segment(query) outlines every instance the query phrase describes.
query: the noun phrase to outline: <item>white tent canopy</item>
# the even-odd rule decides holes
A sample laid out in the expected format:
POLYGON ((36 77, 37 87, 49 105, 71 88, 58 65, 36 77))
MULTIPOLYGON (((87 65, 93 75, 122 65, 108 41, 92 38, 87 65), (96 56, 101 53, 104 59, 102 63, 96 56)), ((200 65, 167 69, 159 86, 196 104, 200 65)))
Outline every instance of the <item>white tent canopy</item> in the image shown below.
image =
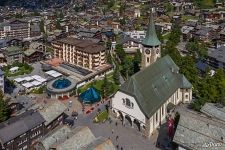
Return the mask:
POLYGON ((24 82, 24 78, 17 78, 13 80, 16 81, 18 83, 22 82, 23 80, 24 82))
POLYGON ((54 70, 52 70, 45 72, 45 73, 55 78, 61 76, 62 74, 54 70))
POLYGON ((33 87, 37 87, 41 85, 48 80, 46 80, 46 79, 38 75, 32 75, 34 76, 29 76, 21 78, 17 78, 13 80, 16 81, 17 83, 23 83, 21 84, 21 85, 28 89, 33 87), (25 83, 22 82, 27 82, 25 83))
POLYGON ((33 79, 37 80, 37 81, 42 83, 48 81, 42 77, 38 75, 34 75, 30 77, 34 78, 33 79))
POLYGON ((24 86, 26 88, 30 88, 34 86, 34 85, 28 82, 21 85, 24 86))
POLYGON ((39 86, 43 83, 36 81, 31 82, 29 83, 35 86, 39 86))

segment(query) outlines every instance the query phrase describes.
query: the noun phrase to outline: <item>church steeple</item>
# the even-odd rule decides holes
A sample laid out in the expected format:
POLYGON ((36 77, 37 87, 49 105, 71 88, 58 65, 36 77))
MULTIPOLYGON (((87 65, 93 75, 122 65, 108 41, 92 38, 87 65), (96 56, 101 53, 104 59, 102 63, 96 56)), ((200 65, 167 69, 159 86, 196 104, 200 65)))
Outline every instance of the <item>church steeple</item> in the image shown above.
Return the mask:
POLYGON ((153 16, 152 8, 150 7, 151 8, 150 13, 149 23, 147 31, 146 36, 142 43, 142 68, 145 68, 149 66, 154 63, 157 59, 161 57, 161 43, 158 38, 156 32, 153 16))
POLYGON ((155 46, 159 46, 161 43, 158 38, 156 32, 154 21, 152 9, 151 7, 150 14, 150 15, 148 27, 147 31, 146 36, 142 43, 143 45, 148 46, 154 47, 155 46))

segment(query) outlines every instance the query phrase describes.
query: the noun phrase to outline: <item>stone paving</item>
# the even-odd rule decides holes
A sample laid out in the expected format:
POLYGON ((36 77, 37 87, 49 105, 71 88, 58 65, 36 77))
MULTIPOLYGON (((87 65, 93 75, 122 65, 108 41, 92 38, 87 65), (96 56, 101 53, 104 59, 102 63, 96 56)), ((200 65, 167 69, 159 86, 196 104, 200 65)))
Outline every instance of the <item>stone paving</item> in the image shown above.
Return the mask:
POLYGON ((107 121, 104 123, 98 124, 94 124, 91 118, 95 115, 90 115, 91 117, 90 119, 89 116, 84 117, 80 116, 79 116, 77 121, 75 122, 75 126, 88 126, 94 134, 97 137, 101 136, 103 137, 110 138, 112 141, 115 147, 117 147, 118 146, 120 150, 122 146, 122 150, 156 150, 155 143, 153 140, 147 139, 143 136, 137 130, 133 128, 127 127, 122 126, 121 122, 119 122, 118 121, 113 119, 112 123, 110 123, 107 121), (89 118, 89 121, 85 119, 86 118, 89 118), (116 122, 117 121, 118 123, 116 127, 116 122), (117 138, 118 135, 118 140, 117 138))
POLYGON ((117 149, 122 150, 157 150, 156 146, 157 136, 152 135, 151 139, 148 139, 141 134, 136 128, 132 128, 129 126, 124 127, 121 122, 117 119, 112 117, 112 122, 107 121, 104 123, 97 124, 93 123, 93 119, 96 115, 97 114, 97 110, 99 107, 102 111, 105 107, 105 104, 101 104, 90 114, 85 114, 79 113, 78 118, 75 122, 75 123, 74 127, 81 126, 88 126, 94 134, 97 137, 101 136, 103 137, 110 138, 112 141, 115 147, 120 147, 117 149), (116 124, 117 121, 117 126, 116 124))

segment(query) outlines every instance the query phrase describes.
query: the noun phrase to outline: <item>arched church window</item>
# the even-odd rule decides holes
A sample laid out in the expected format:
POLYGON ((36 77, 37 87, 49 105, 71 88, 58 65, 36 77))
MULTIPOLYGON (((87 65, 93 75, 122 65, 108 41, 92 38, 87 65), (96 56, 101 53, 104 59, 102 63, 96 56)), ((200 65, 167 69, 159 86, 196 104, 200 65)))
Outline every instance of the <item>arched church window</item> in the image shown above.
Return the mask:
POLYGON ((126 100, 126 106, 130 107, 131 105, 131 103, 129 99, 127 97, 126 100))
POLYGON ((127 98, 126 97, 126 102, 125 103, 126 107, 131 108, 135 107, 134 106, 134 104, 127 98))
POLYGON ((156 112, 156 124, 158 121, 158 112, 156 112))
POLYGON ((147 57, 147 63, 151 62, 150 61, 149 57, 147 57))
POLYGON ((125 99, 123 97, 122 102, 123 100, 123 104, 125 104, 125 99))

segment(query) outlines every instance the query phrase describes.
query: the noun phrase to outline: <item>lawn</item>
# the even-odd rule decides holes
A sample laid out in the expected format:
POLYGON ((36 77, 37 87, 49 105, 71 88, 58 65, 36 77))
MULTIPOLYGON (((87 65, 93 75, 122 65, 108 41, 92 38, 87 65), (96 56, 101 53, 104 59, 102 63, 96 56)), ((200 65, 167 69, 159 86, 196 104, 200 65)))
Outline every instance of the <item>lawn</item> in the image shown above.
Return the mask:
POLYGON ((103 122, 108 119, 109 113, 108 114, 107 110, 105 110, 103 111, 97 115, 94 119, 94 122, 97 123, 103 122))
POLYGON ((163 35, 162 34, 163 40, 167 40, 166 41, 169 39, 170 35, 170 33, 167 33, 163 35))
POLYGON ((12 65, 8 65, 10 66, 3 67, 3 71, 4 71, 6 76, 9 77, 16 76, 20 75, 29 74, 32 72, 33 68, 31 66, 26 63, 15 63, 12 65), (10 68, 11 68, 13 67, 19 67, 18 71, 14 72, 15 73, 10 72, 10 68))
POLYGON ((194 20, 198 19, 198 17, 189 15, 183 15, 182 18, 183 21, 186 21, 190 19, 194 20))
MULTIPOLYGON (((90 83, 85 85, 78 90, 80 90, 79 92, 81 93, 85 91, 90 87, 93 86, 95 88, 101 93, 101 88, 103 83, 103 79, 101 80, 96 80, 90 83)), ((111 73, 107 75, 107 78, 110 83, 113 83, 111 84, 110 85, 111 93, 113 94, 115 92, 119 89, 119 86, 114 83, 113 77, 113 73, 111 73)))
POLYGON ((194 1, 198 4, 201 9, 205 9, 214 8, 214 4, 215 6, 214 0, 196 0, 194 1))

